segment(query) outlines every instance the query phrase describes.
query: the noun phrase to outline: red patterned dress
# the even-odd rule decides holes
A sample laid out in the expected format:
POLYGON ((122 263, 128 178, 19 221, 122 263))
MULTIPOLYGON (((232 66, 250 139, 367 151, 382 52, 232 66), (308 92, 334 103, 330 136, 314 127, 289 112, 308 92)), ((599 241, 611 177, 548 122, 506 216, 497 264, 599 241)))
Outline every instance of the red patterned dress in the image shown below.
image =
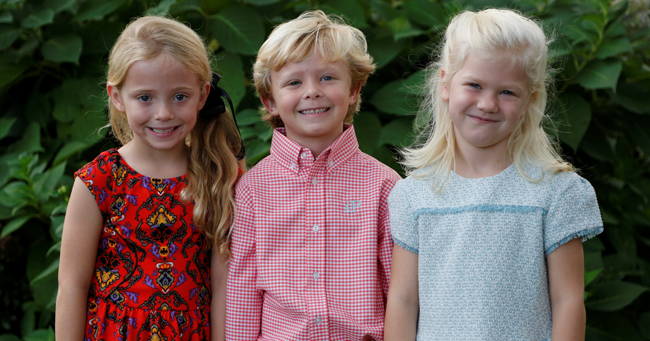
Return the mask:
POLYGON ((187 183, 185 176, 168 179, 149 178, 134 171, 121 157, 117 150, 112 149, 102 153, 94 160, 75 173, 87 186, 94 196, 104 219, 93 276, 88 297, 86 340, 209 340, 210 266, 210 245, 203 233, 196 229, 192 221, 193 204, 180 202, 180 193, 187 183))

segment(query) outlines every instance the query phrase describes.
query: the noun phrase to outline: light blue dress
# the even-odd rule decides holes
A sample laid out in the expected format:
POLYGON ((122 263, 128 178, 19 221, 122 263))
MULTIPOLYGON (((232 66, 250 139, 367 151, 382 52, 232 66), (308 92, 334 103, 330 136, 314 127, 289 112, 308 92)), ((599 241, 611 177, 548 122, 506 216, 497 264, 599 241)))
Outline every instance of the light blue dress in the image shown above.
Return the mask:
MULTIPOLYGON (((573 172, 562 172, 536 183, 529 182, 520 175, 515 166, 511 166, 493 177, 474 179, 463 178, 452 171, 440 194, 431 189, 431 181, 410 176, 397 182, 388 199, 392 234, 396 244, 418 255, 418 273, 420 306, 417 340, 526 340, 535 341, 550 340, 552 324, 546 262, 546 256, 562 244, 579 237, 584 241, 602 232, 603 226, 594 190, 588 181, 573 172)), ((527 169, 534 179, 540 176, 541 170, 527 169)))

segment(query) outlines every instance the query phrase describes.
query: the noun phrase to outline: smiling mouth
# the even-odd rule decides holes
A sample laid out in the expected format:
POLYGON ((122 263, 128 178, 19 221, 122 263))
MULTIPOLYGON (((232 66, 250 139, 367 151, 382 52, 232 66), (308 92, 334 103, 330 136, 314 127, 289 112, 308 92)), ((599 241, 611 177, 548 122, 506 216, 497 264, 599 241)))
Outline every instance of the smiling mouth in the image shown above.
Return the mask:
POLYGON ((149 127, 154 133, 161 134, 169 133, 173 131, 179 127, 177 126, 169 128, 166 129, 154 128, 149 127))
POLYGON ((489 123, 493 123, 498 121, 496 120, 489 119, 487 118, 483 118, 478 116, 468 115, 472 118, 479 121, 480 122, 489 123))
POLYGON ((300 114, 309 115, 313 114, 317 114, 325 112, 329 110, 331 108, 320 108, 318 109, 313 109, 303 110, 299 111, 300 114))

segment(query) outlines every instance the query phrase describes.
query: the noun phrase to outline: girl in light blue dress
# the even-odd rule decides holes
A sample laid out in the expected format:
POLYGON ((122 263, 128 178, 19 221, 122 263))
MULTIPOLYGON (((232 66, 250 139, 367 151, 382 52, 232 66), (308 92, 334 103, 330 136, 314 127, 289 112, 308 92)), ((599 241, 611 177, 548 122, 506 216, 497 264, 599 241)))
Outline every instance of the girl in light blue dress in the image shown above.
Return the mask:
POLYGON ((594 190, 555 150, 556 146, 542 128, 547 100, 547 43, 544 33, 537 23, 513 11, 489 9, 479 12, 463 12, 454 18, 447 29, 439 59, 430 66, 427 84, 430 92, 420 114, 430 115, 426 142, 402 152, 410 175, 397 183, 389 197, 391 229, 395 244, 386 317, 385 340, 584 340, 585 324, 582 241, 603 232, 602 223, 594 190))

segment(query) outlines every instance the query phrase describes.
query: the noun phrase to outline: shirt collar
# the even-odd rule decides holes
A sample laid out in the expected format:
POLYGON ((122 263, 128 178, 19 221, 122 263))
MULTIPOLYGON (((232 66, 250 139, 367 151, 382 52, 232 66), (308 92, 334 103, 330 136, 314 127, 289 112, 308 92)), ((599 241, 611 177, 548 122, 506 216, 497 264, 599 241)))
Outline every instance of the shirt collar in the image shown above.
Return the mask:
MULTIPOLYGON (((311 155, 309 149, 303 147, 291 140, 286 135, 286 128, 280 127, 274 130, 270 153, 281 165, 297 173, 298 173, 301 162, 300 158, 303 153, 307 152, 311 155)), ((326 149, 321 153, 315 162, 323 160, 328 164, 327 169, 330 171, 336 168, 352 156, 358 151, 358 143, 353 126, 345 124, 343 133, 326 149)))

